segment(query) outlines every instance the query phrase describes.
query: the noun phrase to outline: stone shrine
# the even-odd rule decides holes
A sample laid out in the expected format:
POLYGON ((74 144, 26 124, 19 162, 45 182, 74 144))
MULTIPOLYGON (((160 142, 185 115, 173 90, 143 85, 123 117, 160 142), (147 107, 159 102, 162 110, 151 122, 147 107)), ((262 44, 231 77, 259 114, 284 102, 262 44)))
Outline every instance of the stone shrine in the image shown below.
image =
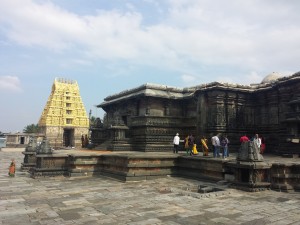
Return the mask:
POLYGON ((265 162, 263 156, 259 153, 260 151, 259 147, 252 141, 242 142, 235 161, 231 161, 226 164, 227 172, 234 174, 234 178, 233 183, 237 188, 249 191, 258 191, 270 188, 271 185, 270 180, 270 171, 271 165, 265 162))
POLYGON ((36 137, 32 136, 29 141, 28 145, 26 147, 24 152, 21 153, 24 154, 24 160, 21 167, 22 170, 28 170, 33 167, 35 166, 36 162, 36 157, 35 157, 37 146, 38 146, 37 139, 36 137))

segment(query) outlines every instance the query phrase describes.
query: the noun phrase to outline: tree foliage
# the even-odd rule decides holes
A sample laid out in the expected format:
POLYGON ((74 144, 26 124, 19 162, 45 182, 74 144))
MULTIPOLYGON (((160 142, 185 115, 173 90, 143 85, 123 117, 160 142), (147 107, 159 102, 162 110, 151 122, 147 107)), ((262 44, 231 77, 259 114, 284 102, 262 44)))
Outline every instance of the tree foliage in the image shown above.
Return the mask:
POLYGON ((96 117, 95 116, 91 116, 90 119, 90 125, 93 125, 95 123, 96 119, 96 117))
POLYGON ((29 124, 31 125, 27 125, 23 130, 24 133, 38 133, 39 131, 39 129, 38 124, 29 124))

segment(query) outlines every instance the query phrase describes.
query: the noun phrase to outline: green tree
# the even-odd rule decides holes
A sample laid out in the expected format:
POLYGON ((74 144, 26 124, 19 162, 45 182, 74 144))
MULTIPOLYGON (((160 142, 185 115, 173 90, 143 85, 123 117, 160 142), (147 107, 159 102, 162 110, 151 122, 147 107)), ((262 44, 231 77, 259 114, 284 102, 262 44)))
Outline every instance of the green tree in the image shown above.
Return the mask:
POLYGON ((39 131, 39 129, 38 124, 29 124, 31 125, 27 125, 23 130, 24 133, 38 133, 39 131))
POLYGON ((91 116, 90 119, 90 125, 93 125, 95 123, 96 119, 96 117, 95 116, 91 116))

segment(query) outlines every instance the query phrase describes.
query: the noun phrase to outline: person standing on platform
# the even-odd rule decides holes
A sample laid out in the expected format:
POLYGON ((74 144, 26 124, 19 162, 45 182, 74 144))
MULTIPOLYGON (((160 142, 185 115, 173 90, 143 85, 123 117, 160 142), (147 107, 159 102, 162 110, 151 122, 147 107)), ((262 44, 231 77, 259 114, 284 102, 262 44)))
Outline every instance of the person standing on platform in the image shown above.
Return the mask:
POLYGON ((84 142, 84 147, 87 148, 89 143, 89 140, 87 135, 85 135, 84 142))
POLYGON ((247 134, 243 135, 244 136, 240 137, 240 141, 241 143, 250 141, 248 137, 245 135, 247 134))
POLYGON ((189 149, 188 152, 189 155, 192 155, 192 151, 194 144, 195 139, 194 138, 192 134, 190 134, 188 140, 189 149))
POLYGON ((192 154, 190 155, 197 155, 198 153, 197 149, 197 145, 195 144, 194 143, 192 150, 192 154))
POLYGON ((84 148, 85 142, 84 136, 82 134, 81 139, 81 144, 82 148, 84 148))
POLYGON ((253 141, 258 148, 260 152, 261 150, 260 151, 261 146, 261 139, 258 134, 255 134, 253 141))
POLYGON ((209 149, 207 145, 207 138, 206 140, 205 136, 203 136, 200 141, 201 141, 202 148, 203 154, 203 156, 208 156, 208 153, 209 149))
POLYGON ((184 148, 186 152, 187 156, 188 154, 189 148, 188 139, 189 141, 189 136, 187 135, 184 140, 184 148))
POLYGON ((173 145, 174 145, 173 149, 173 153, 177 153, 176 154, 178 153, 178 149, 180 141, 180 138, 178 133, 177 132, 173 140, 173 145))
POLYGON ((211 139, 211 140, 213 147, 213 154, 214 158, 218 157, 219 159, 220 155, 220 144, 219 135, 215 135, 217 136, 213 136, 211 139))
POLYGON ((261 136, 261 141, 260 154, 263 154, 266 148, 265 140, 263 136, 261 136))
POLYGON ((226 159, 229 155, 228 151, 228 147, 229 141, 226 135, 225 134, 222 138, 221 143, 221 145, 223 149, 223 158, 226 159))

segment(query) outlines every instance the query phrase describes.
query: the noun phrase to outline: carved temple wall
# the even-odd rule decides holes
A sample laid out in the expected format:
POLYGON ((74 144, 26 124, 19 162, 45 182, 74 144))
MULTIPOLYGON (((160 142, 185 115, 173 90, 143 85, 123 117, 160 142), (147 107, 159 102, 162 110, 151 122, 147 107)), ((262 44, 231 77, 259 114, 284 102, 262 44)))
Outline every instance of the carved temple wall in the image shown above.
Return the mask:
POLYGON ((240 144, 239 137, 245 133, 251 138, 256 132, 266 139, 267 151, 280 153, 287 152, 300 152, 299 145, 291 145, 291 142, 299 141, 300 131, 300 75, 298 73, 288 78, 284 78, 273 83, 254 86, 248 86, 214 83, 180 90, 176 89, 166 90, 165 86, 156 86, 146 85, 129 92, 130 96, 126 96, 126 91, 108 98, 106 102, 98 106, 103 108, 107 114, 107 126, 121 125, 126 127, 126 133, 127 143, 132 146, 132 150, 143 151, 172 151, 172 139, 177 132, 182 139, 191 132, 197 139, 204 134, 208 139, 218 133, 227 134, 230 140, 231 151, 237 150, 240 144), (135 96, 134 91, 138 92, 135 96))

